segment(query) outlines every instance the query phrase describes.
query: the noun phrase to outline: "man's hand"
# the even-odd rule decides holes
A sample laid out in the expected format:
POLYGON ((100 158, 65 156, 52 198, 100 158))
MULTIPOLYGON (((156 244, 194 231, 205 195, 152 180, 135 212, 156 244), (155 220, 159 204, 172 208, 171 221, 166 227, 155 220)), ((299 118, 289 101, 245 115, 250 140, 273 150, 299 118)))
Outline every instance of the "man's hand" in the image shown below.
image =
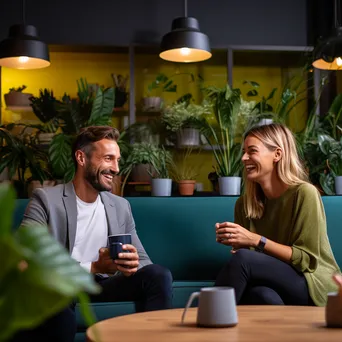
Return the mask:
POLYGON ((216 241, 225 245, 232 246, 234 253, 238 248, 252 247, 256 247, 260 240, 261 236, 257 234, 253 233, 237 224, 230 222, 225 222, 223 223, 216 223, 215 227, 216 229, 216 241))
POLYGON ((136 273, 139 265, 139 256, 136 249, 133 245, 129 244, 127 244, 122 246, 123 249, 129 251, 124 253, 119 253, 119 259, 116 259, 115 262, 118 271, 122 272, 125 276, 130 276, 135 273, 136 273))
POLYGON ((109 274, 114 273, 118 270, 117 266, 114 262, 110 256, 109 249, 107 248, 100 248, 99 253, 99 257, 97 261, 93 262, 92 261, 91 269, 91 273, 98 273, 109 274))

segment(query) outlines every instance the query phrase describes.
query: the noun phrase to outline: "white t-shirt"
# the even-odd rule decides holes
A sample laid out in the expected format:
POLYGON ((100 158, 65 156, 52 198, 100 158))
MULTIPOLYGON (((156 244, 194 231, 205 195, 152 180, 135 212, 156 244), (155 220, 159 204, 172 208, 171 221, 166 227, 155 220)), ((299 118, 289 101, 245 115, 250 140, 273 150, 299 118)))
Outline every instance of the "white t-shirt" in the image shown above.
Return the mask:
POLYGON ((99 194, 94 203, 86 203, 76 196, 77 202, 77 226, 74 247, 72 251, 71 256, 80 263, 80 265, 90 272, 92 262, 98 260, 99 253, 99 249, 107 246, 108 232, 107 220, 104 206, 101 199, 99 194))

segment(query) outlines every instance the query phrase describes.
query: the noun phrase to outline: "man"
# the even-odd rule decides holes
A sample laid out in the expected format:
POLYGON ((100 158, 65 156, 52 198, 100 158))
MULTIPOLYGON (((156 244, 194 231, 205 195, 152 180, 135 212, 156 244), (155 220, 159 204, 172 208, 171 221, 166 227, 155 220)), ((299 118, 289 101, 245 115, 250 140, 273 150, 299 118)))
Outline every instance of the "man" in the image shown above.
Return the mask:
POLYGON ((102 292, 98 295, 92 297, 92 301, 136 301, 136 311, 147 311, 171 308, 172 292, 172 277, 170 271, 158 265, 153 264, 144 249, 137 235, 131 209, 128 201, 111 193, 113 178, 119 171, 120 151, 118 144, 119 133, 117 129, 107 126, 92 126, 84 129, 77 137, 73 147, 73 157, 76 168, 76 172, 72 182, 48 188, 37 189, 33 194, 32 198, 26 210, 22 224, 26 225, 35 224, 47 224, 53 236, 64 246, 69 250, 71 256, 90 272, 94 274, 96 280, 102 288, 102 292), (121 253, 118 260, 113 261, 110 257, 107 245, 108 235, 119 234, 128 233, 132 235, 132 245, 128 244, 122 247, 127 253, 121 253))

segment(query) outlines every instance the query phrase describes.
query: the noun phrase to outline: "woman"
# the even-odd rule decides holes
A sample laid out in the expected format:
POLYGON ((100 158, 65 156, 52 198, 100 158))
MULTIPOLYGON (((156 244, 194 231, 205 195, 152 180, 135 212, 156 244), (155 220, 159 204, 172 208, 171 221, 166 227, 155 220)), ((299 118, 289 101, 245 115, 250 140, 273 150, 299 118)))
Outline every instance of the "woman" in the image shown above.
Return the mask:
POLYGON ((235 289, 237 304, 315 305, 325 306, 327 298, 327 293, 334 290, 332 274, 340 270, 334 258, 327 235, 325 212, 320 196, 316 188, 308 182, 307 176, 298 156, 295 140, 290 130, 283 125, 272 124, 253 128, 245 135, 242 161, 244 165, 245 194, 238 199, 235 208, 235 222, 216 223, 216 238, 219 243, 233 247, 231 259, 218 276, 216 282, 216 286, 230 286, 235 289))

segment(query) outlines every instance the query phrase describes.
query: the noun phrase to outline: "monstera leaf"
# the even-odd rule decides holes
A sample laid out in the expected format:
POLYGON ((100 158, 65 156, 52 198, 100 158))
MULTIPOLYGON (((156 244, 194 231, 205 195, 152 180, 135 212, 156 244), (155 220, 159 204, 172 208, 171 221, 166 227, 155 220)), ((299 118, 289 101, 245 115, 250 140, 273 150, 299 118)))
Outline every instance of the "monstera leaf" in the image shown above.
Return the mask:
POLYGON ((66 250, 49 234, 47 227, 37 225, 28 227, 21 226, 15 233, 11 233, 12 220, 14 204, 14 191, 7 185, 1 185, 0 190, 0 211, 2 219, 0 225, 0 258, 1 262, 0 275, 0 341, 6 340, 18 330, 32 328, 40 324, 46 319, 61 310, 78 297, 85 313, 84 318, 88 325, 94 323, 94 317, 89 308, 86 293, 99 293, 99 287, 94 282, 92 276, 70 257, 66 250))

